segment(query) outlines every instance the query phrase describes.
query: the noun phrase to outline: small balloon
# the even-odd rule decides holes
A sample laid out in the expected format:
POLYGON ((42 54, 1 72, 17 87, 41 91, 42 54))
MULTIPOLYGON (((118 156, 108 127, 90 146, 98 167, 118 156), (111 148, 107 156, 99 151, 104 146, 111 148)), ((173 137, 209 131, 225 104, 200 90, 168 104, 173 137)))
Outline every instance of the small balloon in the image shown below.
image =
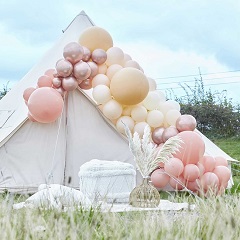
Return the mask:
POLYGON ((181 190, 185 188, 185 178, 184 180, 183 176, 179 176, 178 178, 170 178, 169 183, 169 184, 173 189, 177 190, 181 190))
POLYGON ((104 74, 97 74, 92 80, 92 87, 96 87, 98 85, 105 85, 109 87, 110 85, 110 81, 108 77, 104 74))
POLYGON ((141 70, 141 68, 139 64, 135 61, 134 60, 130 60, 124 63, 124 65, 125 69, 126 67, 130 67, 135 68, 141 70))
POLYGON ((57 88, 61 87, 62 83, 62 79, 58 78, 53 78, 52 83, 53 87, 57 88))
POLYGON ((87 79, 91 74, 91 69, 89 65, 85 62, 79 62, 74 65, 73 74, 74 75, 76 79, 81 81, 87 79))
POLYGON ((117 120, 116 125, 116 127, 119 132, 125 135, 125 127, 123 126, 127 126, 132 133, 134 126, 134 121, 131 117, 127 116, 122 116, 117 120))
POLYGON ((113 79, 112 78, 116 72, 117 72, 123 68, 121 65, 117 64, 112 64, 114 65, 109 66, 107 70, 106 74, 109 79, 113 79))
POLYGON ((226 166, 227 167, 228 166, 228 162, 227 159, 221 156, 216 156, 215 158, 216 162, 216 166, 226 166))
POLYGON ((217 166, 213 171, 213 173, 215 173, 219 179, 220 184, 225 183, 229 181, 231 176, 231 172, 229 168, 225 166, 217 166))
POLYGON ((78 81, 73 77, 66 77, 68 78, 63 78, 62 81, 62 88, 66 91, 71 91, 75 90, 78 86, 78 81))
POLYGON ((92 53, 91 57, 93 61, 94 62, 99 65, 103 64, 103 62, 104 64, 107 58, 107 55, 105 51, 102 49, 95 49, 92 53))
POLYGON ((64 58, 73 64, 74 64, 80 61, 82 58, 84 51, 81 45, 80 45, 76 42, 71 42, 69 43, 65 46, 63 50, 63 54, 64 58))
POLYGON ((140 106, 136 106, 132 108, 131 109, 131 117, 132 117, 134 121, 138 122, 142 122, 145 121, 145 120, 147 116, 147 111, 145 107, 143 106, 142 106, 138 105, 140 106))
POLYGON ((113 64, 116 64, 123 65, 124 55, 123 51, 120 48, 116 47, 112 47, 108 49, 106 53, 107 53, 107 58, 106 62, 107 66, 109 66, 113 64))
POLYGON ((115 100, 112 99, 110 100, 106 103, 103 106, 103 114, 108 118, 112 120, 116 119, 120 117, 122 113, 122 108, 121 104, 120 104, 115 100))
POLYGON ((28 87, 30 88, 25 89, 23 93, 23 97, 26 102, 27 102, 30 96, 36 89, 37 88, 32 87, 28 87))
POLYGON ((196 119, 191 115, 184 114, 184 115, 179 116, 179 117, 176 121, 176 126, 179 132, 186 131, 192 131, 196 128, 197 124, 196 119))
POLYGON ((205 155, 201 160, 202 163, 204 167, 206 173, 207 172, 212 172, 214 169, 216 165, 216 161, 214 157, 205 155))
POLYGON ((54 74, 56 70, 54 69, 47 69, 49 70, 45 71, 44 75, 46 75, 53 79, 54 78, 54 74))
POLYGON ((92 88, 92 80, 91 79, 87 79, 82 81, 81 82, 79 85, 80 88, 86 90, 88 90, 92 88))
POLYGON ((215 191, 217 188, 218 190, 219 184, 219 180, 216 174, 212 172, 207 172, 201 177, 200 181, 201 185, 200 187, 205 190, 207 190, 211 189, 215 191))
POLYGON ((177 129, 173 126, 172 126, 165 128, 165 129, 162 135, 163 142, 165 142, 170 138, 177 135, 179 133, 177 129))
POLYGON ((103 104, 109 101, 110 99, 111 101, 111 93, 109 87, 108 87, 105 85, 97 85, 97 86, 93 88, 93 90, 92 95, 94 100, 99 104, 103 104))
POLYGON ((95 77, 98 73, 98 67, 96 63, 92 62, 87 62, 91 70, 91 74, 90 74, 89 78, 91 78, 95 77))
POLYGON ((66 77, 70 76, 73 70, 73 65, 68 61, 64 59, 60 59, 62 60, 57 61, 56 65, 56 69, 58 76, 62 77, 66 77))
POLYGON ((141 138, 143 136, 145 127, 147 126, 151 127, 145 122, 139 122, 135 124, 133 131, 133 133, 136 132, 138 133, 141 138))

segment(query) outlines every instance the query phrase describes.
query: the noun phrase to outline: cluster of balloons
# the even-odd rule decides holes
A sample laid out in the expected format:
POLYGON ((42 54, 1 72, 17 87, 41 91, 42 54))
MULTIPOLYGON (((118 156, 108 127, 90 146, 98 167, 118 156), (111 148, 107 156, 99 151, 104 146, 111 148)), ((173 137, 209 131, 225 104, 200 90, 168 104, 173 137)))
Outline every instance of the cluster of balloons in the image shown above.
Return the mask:
POLYGON ((194 192, 201 194, 205 194, 211 191, 211 193, 223 193, 227 186, 229 180, 231 176, 231 173, 228 167, 228 163, 226 159, 222 157, 215 157, 207 155, 204 155, 205 151, 205 146, 204 142, 199 134, 195 132, 191 131, 184 131, 178 134, 182 141, 181 146, 178 152, 171 158, 165 164, 161 164, 151 175, 151 179, 154 186, 160 189, 164 188, 168 184, 173 188, 177 190, 181 190, 185 188, 185 187, 194 192))

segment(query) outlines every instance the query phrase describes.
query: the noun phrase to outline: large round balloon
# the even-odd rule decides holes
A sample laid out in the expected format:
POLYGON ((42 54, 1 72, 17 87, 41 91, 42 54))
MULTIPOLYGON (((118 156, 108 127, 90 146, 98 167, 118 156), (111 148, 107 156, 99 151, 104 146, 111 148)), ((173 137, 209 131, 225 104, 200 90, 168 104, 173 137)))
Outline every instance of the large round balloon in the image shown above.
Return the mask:
POLYGON ((110 89, 113 96, 119 103, 126 105, 134 105, 139 103, 144 100, 144 99, 147 95, 149 90, 149 85, 147 77, 139 70, 134 68, 124 68, 120 70, 112 77, 112 79, 110 85, 110 89))
POLYGON ((202 158, 205 151, 205 144, 203 140, 200 135, 192 131, 182 131, 184 132, 180 132, 178 135, 181 139, 183 141, 180 145, 179 151, 175 154, 175 156, 183 161, 184 165, 192 163, 193 164, 197 164, 202 158))
POLYGON ((61 95, 54 89, 50 87, 43 87, 35 90, 30 96, 28 100, 28 105, 29 111, 33 118, 37 121, 43 123, 47 123, 54 122, 61 114, 63 107, 63 100, 61 95))
POLYGON ((88 28, 84 31, 82 33, 80 36, 79 41, 80 45, 87 47, 92 53, 95 49, 102 49, 106 51, 111 47, 113 46, 113 41, 111 36, 107 31, 102 28, 95 26, 93 26, 88 28))

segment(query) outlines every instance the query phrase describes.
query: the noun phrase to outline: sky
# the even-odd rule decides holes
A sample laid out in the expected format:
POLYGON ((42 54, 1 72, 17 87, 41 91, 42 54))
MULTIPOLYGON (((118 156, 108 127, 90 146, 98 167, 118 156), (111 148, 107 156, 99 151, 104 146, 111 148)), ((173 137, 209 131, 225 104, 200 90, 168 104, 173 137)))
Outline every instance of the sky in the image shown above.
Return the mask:
POLYGON ((224 96, 236 103, 240 103, 240 20, 240 0, 221 1, 217 0, 203 0, 199 1, 187 0, 150 0, 146 1, 138 0, 100 0, 71 0, 67 1, 53 0, 32 1, 22 0, 0 0, 0 90, 7 84, 10 88, 25 75, 41 58, 48 49, 60 38, 63 29, 67 27, 77 14, 84 10, 96 25, 108 31, 113 38, 114 46, 119 47, 141 65, 146 75, 156 80, 158 89, 162 90, 171 95, 183 96, 187 94, 180 85, 193 87, 195 79, 200 79, 200 72, 206 90, 211 89, 212 93, 217 93, 220 98, 224 96))

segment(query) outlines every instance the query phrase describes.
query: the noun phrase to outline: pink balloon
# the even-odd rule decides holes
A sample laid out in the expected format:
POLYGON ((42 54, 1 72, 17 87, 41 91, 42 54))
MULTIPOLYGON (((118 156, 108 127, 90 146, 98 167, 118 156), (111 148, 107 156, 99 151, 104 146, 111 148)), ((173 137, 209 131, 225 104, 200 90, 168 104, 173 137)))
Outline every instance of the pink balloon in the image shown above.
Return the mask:
POLYGON ((52 80, 54 77, 55 69, 47 69, 49 70, 45 71, 44 75, 46 75, 50 77, 52 80))
POLYGON ((90 79, 85 79, 87 80, 83 80, 79 85, 80 88, 86 90, 88 90, 92 88, 92 80, 90 79))
POLYGON ((56 69, 58 76, 62 77, 66 77, 70 76, 73 70, 73 65, 70 63, 72 62, 70 62, 65 59, 61 59, 57 61, 56 65, 56 69))
POLYGON ((215 158, 216 162, 216 166, 226 166, 227 167, 228 166, 228 162, 227 159, 221 156, 216 156, 215 158))
POLYGON ((73 77, 66 77, 68 78, 63 78, 62 81, 62 88, 66 91, 71 91, 75 90, 78 86, 78 81, 73 77))
POLYGON ((197 192, 199 189, 199 179, 194 180, 196 181, 188 181, 186 184, 187 189, 192 190, 190 191, 197 192))
POLYGON ((60 92, 60 94, 63 98, 66 92, 62 87, 58 87, 60 88, 55 88, 55 89, 59 94, 60 92))
POLYGON ((177 158, 170 158, 166 163, 165 161, 164 169, 166 172, 167 173, 171 176, 177 177, 181 175, 184 169, 184 166, 181 160, 177 158))
POLYGON ((98 73, 98 67, 96 63, 92 62, 87 62, 91 70, 91 74, 90 74, 89 78, 91 78, 95 77, 98 73))
POLYGON ((200 175, 200 171, 198 167, 194 164, 188 164, 184 167, 183 176, 186 180, 186 181, 190 181, 191 182, 196 180, 200 175))
POLYGON ((28 119, 33 122, 37 122, 36 121, 30 113, 29 111, 28 114, 28 119))
POLYGON ((83 50, 83 52, 82 61, 86 61, 85 62, 89 61, 89 60, 91 56, 91 51, 87 48, 84 46, 82 46, 83 50))
POLYGON ((185 115, 182 115, 177 119, 176 124, 176 128, 177 128, 179 132, 186 131, 192 131, 196 128, 197 124, 196 119, 191 115, 183 114, 185 115))
POLYGON ((32 87, 28 87, 30 88, 25 89, 23 93, 23 97, 26 102, 27 102, 30 96, 36 89, 37 88, 32 87))
POLYGON ((203 140, 200 135, 192 131, 182 131, 184 132, 180 132, 178 135, 181 139, 183 141, 180 145, 179 151, 175 154, 173 155, 176 157, 182 160, 184 165, 192 163, 193 164, 197 164, 202 158, 205 151, 205 144, 203 140))
POLYGON ((73 73, 76 79, 79 80, 83 80, 87 79, 90 75, 91 73, 91 69, 89 65, 85 62, 81 62, 83 61, 76 63, 74 66, 73 73))
POLYGON ((63 54, 64 58, 73 64, 77 63, 78 62, 82 59, 84 52, 84 51, 82 46, 76 42, 72 42, 68 44, 64 47, 63 54))
POLYGON ((228 167, 224 166, 218 166, 214 169, 213 173, 215 173, 219 179, 220 184, 228 182, 231 176, 231 172, 228 167))
POLYGON ((46 75, 44 75, 38 78, 38 82, 37 83, 38 87, 52 87, 52 78, 46 75))
POLYGON ((201 188, 205 189, 203 190, 207 190, 211 189, 214 190, 218 189, 219 185, 219 180, 216 174, 211 172, 206 172, 201 178, 200 180, 201 188))
POLYGON ((170 138, 177 135, 179 132, 174 126, 171 126, 167 128, 163 131, 162 137, 164 143, 165 142, 170 138))
POLYGON ((205 155, 205 157, 204 155, 201 161, 205 169, 205 172, 212 172, 214 170, 216 163, 216 161, 214 157, 205 155))
POLYGON ((53 87, 57 88, 61 87, 62 83, 62 79, 60 78, 53 78, 52 83, 53 87))
POLYGON ((183 176, 178 176, 180 177, 176 178, 176 180, 172 178, 170 178, 169 183, 170 186, 176 190, 181 190, 185 188, 185 178, 184 180, 183 176))
POLYGON ((170 178, 165 172, 163 169, 156 169, 151 175, 151 180, 153 185, 158 188, 164 188, 168 183, 170 179, 170 178))
POLYGON ((165 129, 161 127, 157 127, 159 128, 155 128, 152 132, 152 139, 154 143, 159 144, 163 143, 163 141, 162 136, 165 129))
POLYGON ((197 166, 199 169, 200 173, 200 177, 205 173, 205 169, 202 163, 198 162, 197 165, 197 166))
POLYGON ((102 49, 95 49, 92 53, 91 57, 93 61, 99 65, 103 64, 103 62, 104 64, 107 58, 107 55, 105 51, 102 49))
POLYGON ((63 100, 61 95, 54 89, 50 87, 43 87, 37 89, 33 92, 29 98, 28 102, 28 106, 30 114, 31 114, 36 121, 43 123, 47 123, 54 122, 61 114, 63 107, 63 100))

